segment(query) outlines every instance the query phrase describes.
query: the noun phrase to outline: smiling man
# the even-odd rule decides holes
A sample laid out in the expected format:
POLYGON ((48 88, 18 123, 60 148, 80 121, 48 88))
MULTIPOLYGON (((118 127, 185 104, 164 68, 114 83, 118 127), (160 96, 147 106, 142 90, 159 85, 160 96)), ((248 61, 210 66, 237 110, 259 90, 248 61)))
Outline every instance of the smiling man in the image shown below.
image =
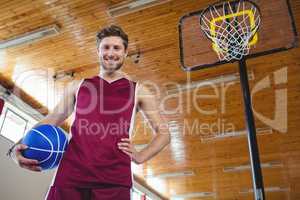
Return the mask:
MULTIPOLYGON (((100 73, 95 77, 73 82, 68 88, 68 92, 61 101, 55 108, 53 112, 45 117, 39 124, 48 124, 59 125, 69 116, 74 112, 74 120, 71 127, 71 138, 67 149, 62 159, 58 168, 52 184, 47 194, 46 200, 129 200, 132 183, 131 161, 140 164, 150 159, 163 149, 170 142, 170 137, 167 130, 162 130, 166 125, 160 115, 155 97, 146 87, 127 78, 121 70, 128 52, 128 37, 120 27, 114 25, 100 30, 97 35, 97 48, 100 64, 100 73), (133 129, 136 111, 143 112, 143 115, 149 123, 155 135, 149 145, 138 153, 134 147, 130 139, 130 135, 133 129)), ((23 158, 21 152, 28 147, 19 143, 14 150, 19 165, 24 168, 35 171, 40 171, 37 161, 23 158)))

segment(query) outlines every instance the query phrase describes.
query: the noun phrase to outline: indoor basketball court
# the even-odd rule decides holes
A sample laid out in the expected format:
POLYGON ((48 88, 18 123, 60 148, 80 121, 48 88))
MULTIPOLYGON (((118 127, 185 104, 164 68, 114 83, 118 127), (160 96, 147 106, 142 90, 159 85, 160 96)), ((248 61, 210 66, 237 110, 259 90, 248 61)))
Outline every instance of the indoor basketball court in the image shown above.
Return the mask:
POLYGON ((71 199, 78 200, 234 200, 300 200, 300 139, 299 135, 300 57, 299 41, 300 13, 300 0, 232 0, 228 1, 178 0, 23 0, 2 0, 0 6, 0 131, 1 153, 0 192, 2 200, 40 199, 53 200, 71 199), (29 150, 19 145, 27 145, 29 150))

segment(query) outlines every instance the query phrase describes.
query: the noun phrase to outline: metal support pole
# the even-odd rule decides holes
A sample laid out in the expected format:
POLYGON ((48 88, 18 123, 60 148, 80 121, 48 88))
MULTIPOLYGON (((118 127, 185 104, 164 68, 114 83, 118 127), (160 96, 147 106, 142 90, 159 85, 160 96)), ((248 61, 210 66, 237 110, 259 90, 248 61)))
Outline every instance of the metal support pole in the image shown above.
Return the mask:
POLYGON ((245 59, 241 59, 239 62, 240 80, 242 93, 243 95, 245 113, 247 129, 247 133, 249 150, 251 165, 252 174, 253 188, 255 199, 256 200, 265 200, 265 196, 264 189, 262 173, 260 163, 258 146, 257 144, 256 131, 252 108, 250 91, 249 86, 247 70, 246 61, 245 59))

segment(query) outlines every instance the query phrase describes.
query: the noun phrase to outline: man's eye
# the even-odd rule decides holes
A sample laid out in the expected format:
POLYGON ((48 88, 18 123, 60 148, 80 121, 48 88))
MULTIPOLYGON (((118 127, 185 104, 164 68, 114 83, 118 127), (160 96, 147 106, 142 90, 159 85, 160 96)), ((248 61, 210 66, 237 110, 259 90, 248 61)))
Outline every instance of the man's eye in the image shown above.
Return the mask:
POLYGON ((116 50, 119 50, 121 48, 118 46, 114 46, 115 51, 116 50))

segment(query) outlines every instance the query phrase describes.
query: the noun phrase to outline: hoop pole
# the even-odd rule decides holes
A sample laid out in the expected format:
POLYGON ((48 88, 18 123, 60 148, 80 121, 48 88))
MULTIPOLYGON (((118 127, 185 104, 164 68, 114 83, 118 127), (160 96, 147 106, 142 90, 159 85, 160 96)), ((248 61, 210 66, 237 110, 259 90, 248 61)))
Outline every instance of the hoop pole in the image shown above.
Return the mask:
POLYGON ((254 196, 255 196, 255 200, 265 200, 265 195, 263 181, 262 173, 260 164, 259 153, 257 142, 256 133, 255 123, 253 115, 249 85, 247 70, 246 62, 245 58, 242 58, 239 62, 239 68, 241 87, 242 92, 243 96, 246 124, 247 129, 248 145, 251 164, 252 177, 254 196))

